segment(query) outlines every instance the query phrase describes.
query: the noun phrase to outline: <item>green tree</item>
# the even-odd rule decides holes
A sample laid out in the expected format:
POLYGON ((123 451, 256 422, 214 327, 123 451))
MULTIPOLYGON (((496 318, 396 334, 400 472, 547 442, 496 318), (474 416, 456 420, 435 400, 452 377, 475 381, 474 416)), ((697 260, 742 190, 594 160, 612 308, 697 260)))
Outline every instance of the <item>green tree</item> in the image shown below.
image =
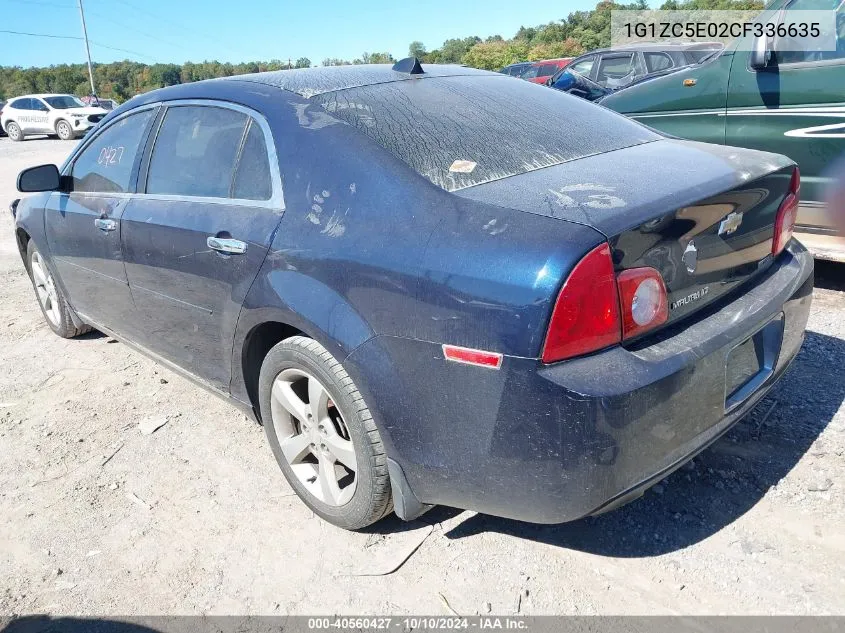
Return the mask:
POLYGON ((414 57, 419 59, 423 59, 427 52, 426 48, 422 42, 418 41, 414 41, 409 45, 408 56, 410 57, 414 57))
POLYGON ((357 63, 370 64, 378 64, 393 63, 396 61, 391 54, 386 52, 376 53, 370 53, 364 52, 361 59, 356 61, 357 63))
POLYGON ((298 68, 310 68, 312 64, 310 59, 306 57, 301 57, 296 60, 295 67, 298 68))

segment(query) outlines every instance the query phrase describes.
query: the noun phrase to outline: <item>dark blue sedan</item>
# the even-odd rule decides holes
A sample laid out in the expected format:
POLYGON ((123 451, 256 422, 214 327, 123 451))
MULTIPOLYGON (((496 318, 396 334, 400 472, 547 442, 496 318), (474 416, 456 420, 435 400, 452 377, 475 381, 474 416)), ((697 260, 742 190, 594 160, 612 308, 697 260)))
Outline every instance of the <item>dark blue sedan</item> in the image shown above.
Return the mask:
POLYGON ((170 87, 137 97, 111 112, 60 168, 48 164, 21 172, 18 190, 37 193, 14 204, 16 240, 47 323, 58 336, 73 337, 95 327, 143 351, 258 417, 289 484, 317 514, 343 528, 362 528, 392 511, 408 520, 438 503, 536 522, 564 522, 607 510, 633 498, 713 442, 762 398, 794 358, 803 340, 812 294, 813 260, 792 236, 800 181, 792 161, 773 154, 671 139, 603 108, 566 94, 490 72, 404 60, 396 65, 307 69, 250 75, 170 87))

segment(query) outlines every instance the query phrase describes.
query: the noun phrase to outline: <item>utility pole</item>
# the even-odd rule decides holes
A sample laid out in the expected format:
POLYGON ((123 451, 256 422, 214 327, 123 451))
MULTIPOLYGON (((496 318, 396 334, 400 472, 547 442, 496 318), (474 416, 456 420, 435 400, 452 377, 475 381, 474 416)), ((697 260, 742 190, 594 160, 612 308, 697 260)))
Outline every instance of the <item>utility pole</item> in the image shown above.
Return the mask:
POLYGON ((96 96, 96 92, 93 75, 93 71, 86 25, 83 7, 82 0, 78 0, 78 4, 80 13, 84 37, 87 56, 88 68, 90 84, 91 86, 92 96, 96 96))

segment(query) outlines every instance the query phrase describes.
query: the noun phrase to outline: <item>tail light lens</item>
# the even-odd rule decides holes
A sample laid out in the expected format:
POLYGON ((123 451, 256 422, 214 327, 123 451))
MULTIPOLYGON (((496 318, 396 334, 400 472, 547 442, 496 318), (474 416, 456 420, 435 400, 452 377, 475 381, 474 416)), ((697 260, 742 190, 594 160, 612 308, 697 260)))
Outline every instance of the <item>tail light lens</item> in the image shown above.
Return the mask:
POLYGON ((665 284, 659 272, 652 268, 629 269, 616 276, 609 246, 605 243, 590 251, 575 267, 567 279, 557 299, 550 322, 542 355, 542 362, 551 363, 596 351, 641 334, 666 322, 668 318, 668 299, 665 284))
POLYGON ((780 206, 777 212, 774 229, 774 236, 772 250, 773 255, 777 256, 783 251, 791 238, 793 233, 798 211, 800 184, 800 174, 797 167, 793 170, 789 191, 780 206))
POLYGON ((552 315, 542 355, 543 362, 549 363, 591 352, 620 342, 621 334, 618 291, 609 245, 605 243, 590 251, 574 268, 567 279, 557 299, 552 315))
POLYGON ((626 270, 620 273, 617 278, 622 314, 622 335, 623 339, 631 338, 662 324, 668 319, 668 300, 666 287, 662 277, 658 271, 649 267, 626 270))

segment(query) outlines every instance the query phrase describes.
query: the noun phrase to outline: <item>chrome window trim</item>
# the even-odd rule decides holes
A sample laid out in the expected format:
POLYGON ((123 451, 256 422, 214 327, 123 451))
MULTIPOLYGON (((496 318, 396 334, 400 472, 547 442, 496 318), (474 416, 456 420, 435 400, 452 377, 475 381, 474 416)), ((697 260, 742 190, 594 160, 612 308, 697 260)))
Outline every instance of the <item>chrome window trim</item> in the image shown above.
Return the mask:
MULTIPOLYGON (((269 200, 260 200, 165 194, 150 194, 142 192, 123 192, 119 193, 103 192, 72 192, 79 196, 94 197, 130 198, 179 202, 193 202, 272 209, 280 213, 285 210, 282 182, 274 137, 268 122, 262 114, 248 107, 225 101, 210 99, 173 99, 146 104, 126 111, 108 121, 108 124, 78 146, 61 167, 60 173, 70 176, 73 165, 80 154, 103 133, 115 123, 130 115, 149 109, 161 107, 168 109, 172 107, 191 106, 219 107, 236 111, 248 116, 259 125, 263 133, 270 167, 272 194, 269 200)), ((149 140, 154 144, 149 158, 151 164, 158 135, 167 113, 165 109, 160 122, 152 132, 149 140)), ((147 184, 138 182, 139 188, 145 188, 147 184)))
POLYGON ((169 201, 180 201, 253 207, 254 208, 270 208, 282 213, 285 209, 283 190, 275 141, 270 127, 264 116, 251 108, 242 105, 224 101, 209 99, 187 99, 166 101, 161 103, 166 109, 156 130, 147 168, 147 176, 154 155, 158 134, 165 121, 169 109, 174 107, 198 106, 203 107, 218 107, 239 112, 246 115, 258 124, 263 133, 270 169, 272 194, 269 200, 259 200, 236 198, 226 198, 169 194, 152 194, 139 192, 134 195, 141 199, 169 201))

